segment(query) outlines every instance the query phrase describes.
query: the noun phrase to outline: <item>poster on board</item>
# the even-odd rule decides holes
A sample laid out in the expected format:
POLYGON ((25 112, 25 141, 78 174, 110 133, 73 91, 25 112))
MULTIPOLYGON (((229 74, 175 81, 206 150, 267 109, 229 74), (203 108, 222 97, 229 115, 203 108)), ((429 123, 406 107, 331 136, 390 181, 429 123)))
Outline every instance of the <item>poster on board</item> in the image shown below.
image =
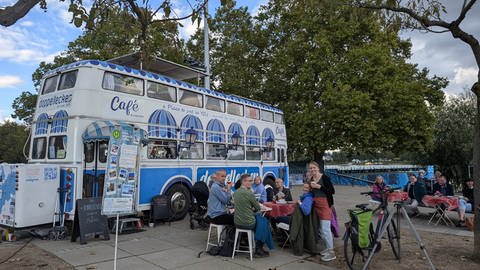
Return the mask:
POLYGON ((107 170, 105 178, 102 208, 102 214, 107 215, 126 214, 130 214, 134 213, 134 206, 136 190, 138 179, 138 157, 140 149, 141 137, 141 130, 137 129, 129 125, 123 125, 115 127, 111 134, 107 157, 107 170))

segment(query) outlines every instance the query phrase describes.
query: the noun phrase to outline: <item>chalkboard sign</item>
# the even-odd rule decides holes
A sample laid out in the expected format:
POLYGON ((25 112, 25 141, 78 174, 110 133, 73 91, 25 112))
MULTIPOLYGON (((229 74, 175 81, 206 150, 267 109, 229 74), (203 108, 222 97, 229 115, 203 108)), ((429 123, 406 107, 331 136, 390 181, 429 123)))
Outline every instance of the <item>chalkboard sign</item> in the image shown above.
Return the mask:
POLYGON ((152 198, 151 207, 151 219, 154 223, 158 220, 166 220, 170 218, 171 216, 169 204, 169 200, 168 196, 164 195, 157 195, 152 198))
POLYGON ((99 235, 103 235, 103 240, 109 240, 108 220, 107 217, 101 214, 102 206, 102 198, 88 198, 84 199, 79 199, 76 201, 76 205, 73 229, 72 233, 71 242, 75 242, 78 237, 80 237, 80 244, 87 244, 86 240, 89 238, 93 238, 99 235))

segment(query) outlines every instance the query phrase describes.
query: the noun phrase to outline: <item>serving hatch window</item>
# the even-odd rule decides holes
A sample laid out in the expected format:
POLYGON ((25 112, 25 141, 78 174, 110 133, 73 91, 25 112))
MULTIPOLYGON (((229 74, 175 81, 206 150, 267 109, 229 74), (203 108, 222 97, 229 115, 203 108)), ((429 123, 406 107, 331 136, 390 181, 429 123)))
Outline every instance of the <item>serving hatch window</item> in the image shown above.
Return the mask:
POLYGON ((147 96, 153 98, 167 101, 176 102, 177 98, 176 97, 176 88, 174 87, 162 84, 149 81, 147 81, 147 96))
POLYGON ((202 94, 199 94, 194 92, 181 89, 179 89, 179 102, 182 104, 197 107, 202 108, 203 106, 203 98, 202 94))
POLYGON ((221 112, 225 112, 225 101, 221 99, 209 96, 206 96, 206 108, 210 110, 221 112))
POLYGON ((72 71, 66 72, 61 75, 58 90, 62 90, 72 88, 75 86, 77 78, 78 70, 74 70, 72 71))
POLYGON ((243 116, 244 114, 244 109, 242 104, 240 104, 232 102, 228 102, 227 105, 227 113, 230 114, 234 115, 243 116))
POLYGON ((56 88, 59 75, 56 75, 45 79, 43 87, 42 94, 46 94, 54 92, 56 88))
POLYGON ((267 121, 269 122, 273 122, 274 120, 274 113, 272 112, 261 110, 260 112, 260 116, 261 120, 267 121))
POLYGON ((260 115, 259 109, 257 108, 246 106, 246 117, 254 119, 259 119, 260 115))
POLYGON ((143 84, 143 80, 138 78, 121 74, 109 72, 105 72, 102 85, 103 89, 111 90, 124 93, 138 95, 143 95, 144 88, 143 84))

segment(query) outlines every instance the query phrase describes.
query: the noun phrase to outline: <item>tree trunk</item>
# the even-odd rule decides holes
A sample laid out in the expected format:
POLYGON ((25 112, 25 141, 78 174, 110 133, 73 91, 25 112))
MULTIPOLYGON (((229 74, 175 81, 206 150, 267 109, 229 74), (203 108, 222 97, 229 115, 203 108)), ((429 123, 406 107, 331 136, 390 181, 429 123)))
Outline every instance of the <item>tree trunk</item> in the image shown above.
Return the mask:
POLYGON ((3 9, 0 9, 0 25, 7 27, 12 25, 25 16, 34 6, 38 4, 39 0, 18 0, 13 6, 9 6, 3 9))
POLYGON ((314 154, 314 161, 318 163, 320 166, 320 171, 323 172, 324 172, 325 166, 323 158, 325 151, 323 150, 316 150, 314 154))
POLYGON ((472 91, 476 96, 476 118, 474 130, 473 147, 473 167, 474 189, 474 193, 475 205, 472 206, 472 210, 474 214, 474 241, 473 260, 480 260, 480 209, 479 205, 480 199, 480 77, 479 81, 475 83, 472 87, 472 91))

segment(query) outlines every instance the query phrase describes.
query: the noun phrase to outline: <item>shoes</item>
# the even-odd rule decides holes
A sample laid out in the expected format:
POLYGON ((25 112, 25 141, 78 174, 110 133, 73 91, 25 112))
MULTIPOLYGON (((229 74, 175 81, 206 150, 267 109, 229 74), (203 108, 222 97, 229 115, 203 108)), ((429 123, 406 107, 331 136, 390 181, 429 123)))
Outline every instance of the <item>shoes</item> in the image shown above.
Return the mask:
POLYGON ((266 253, 265 252, 263 249, 264 248, 259 248, 255 250, 254 256, 257 258, 262 258, 267 257, 270 255, 266 253))
POLYGON ((321 258, 320 259, 325 262, 328 262, 336 259, 336 256, 334 251, 332 250, 328 250, 326 254, 326 255, 321 256, 321 258))
POLYGON ((319 253, 322 257, 328 254, 329 250, 330 249, 326 249, 324 250, 319 253))
POLYGON ((466 223, 465 220, 461 220, 455 225, 458 227, 466 227, 466 223))
POLYGON ((262 248, 263 252, 268 256, 270 255, 269 251, 266 250, 262 248))

